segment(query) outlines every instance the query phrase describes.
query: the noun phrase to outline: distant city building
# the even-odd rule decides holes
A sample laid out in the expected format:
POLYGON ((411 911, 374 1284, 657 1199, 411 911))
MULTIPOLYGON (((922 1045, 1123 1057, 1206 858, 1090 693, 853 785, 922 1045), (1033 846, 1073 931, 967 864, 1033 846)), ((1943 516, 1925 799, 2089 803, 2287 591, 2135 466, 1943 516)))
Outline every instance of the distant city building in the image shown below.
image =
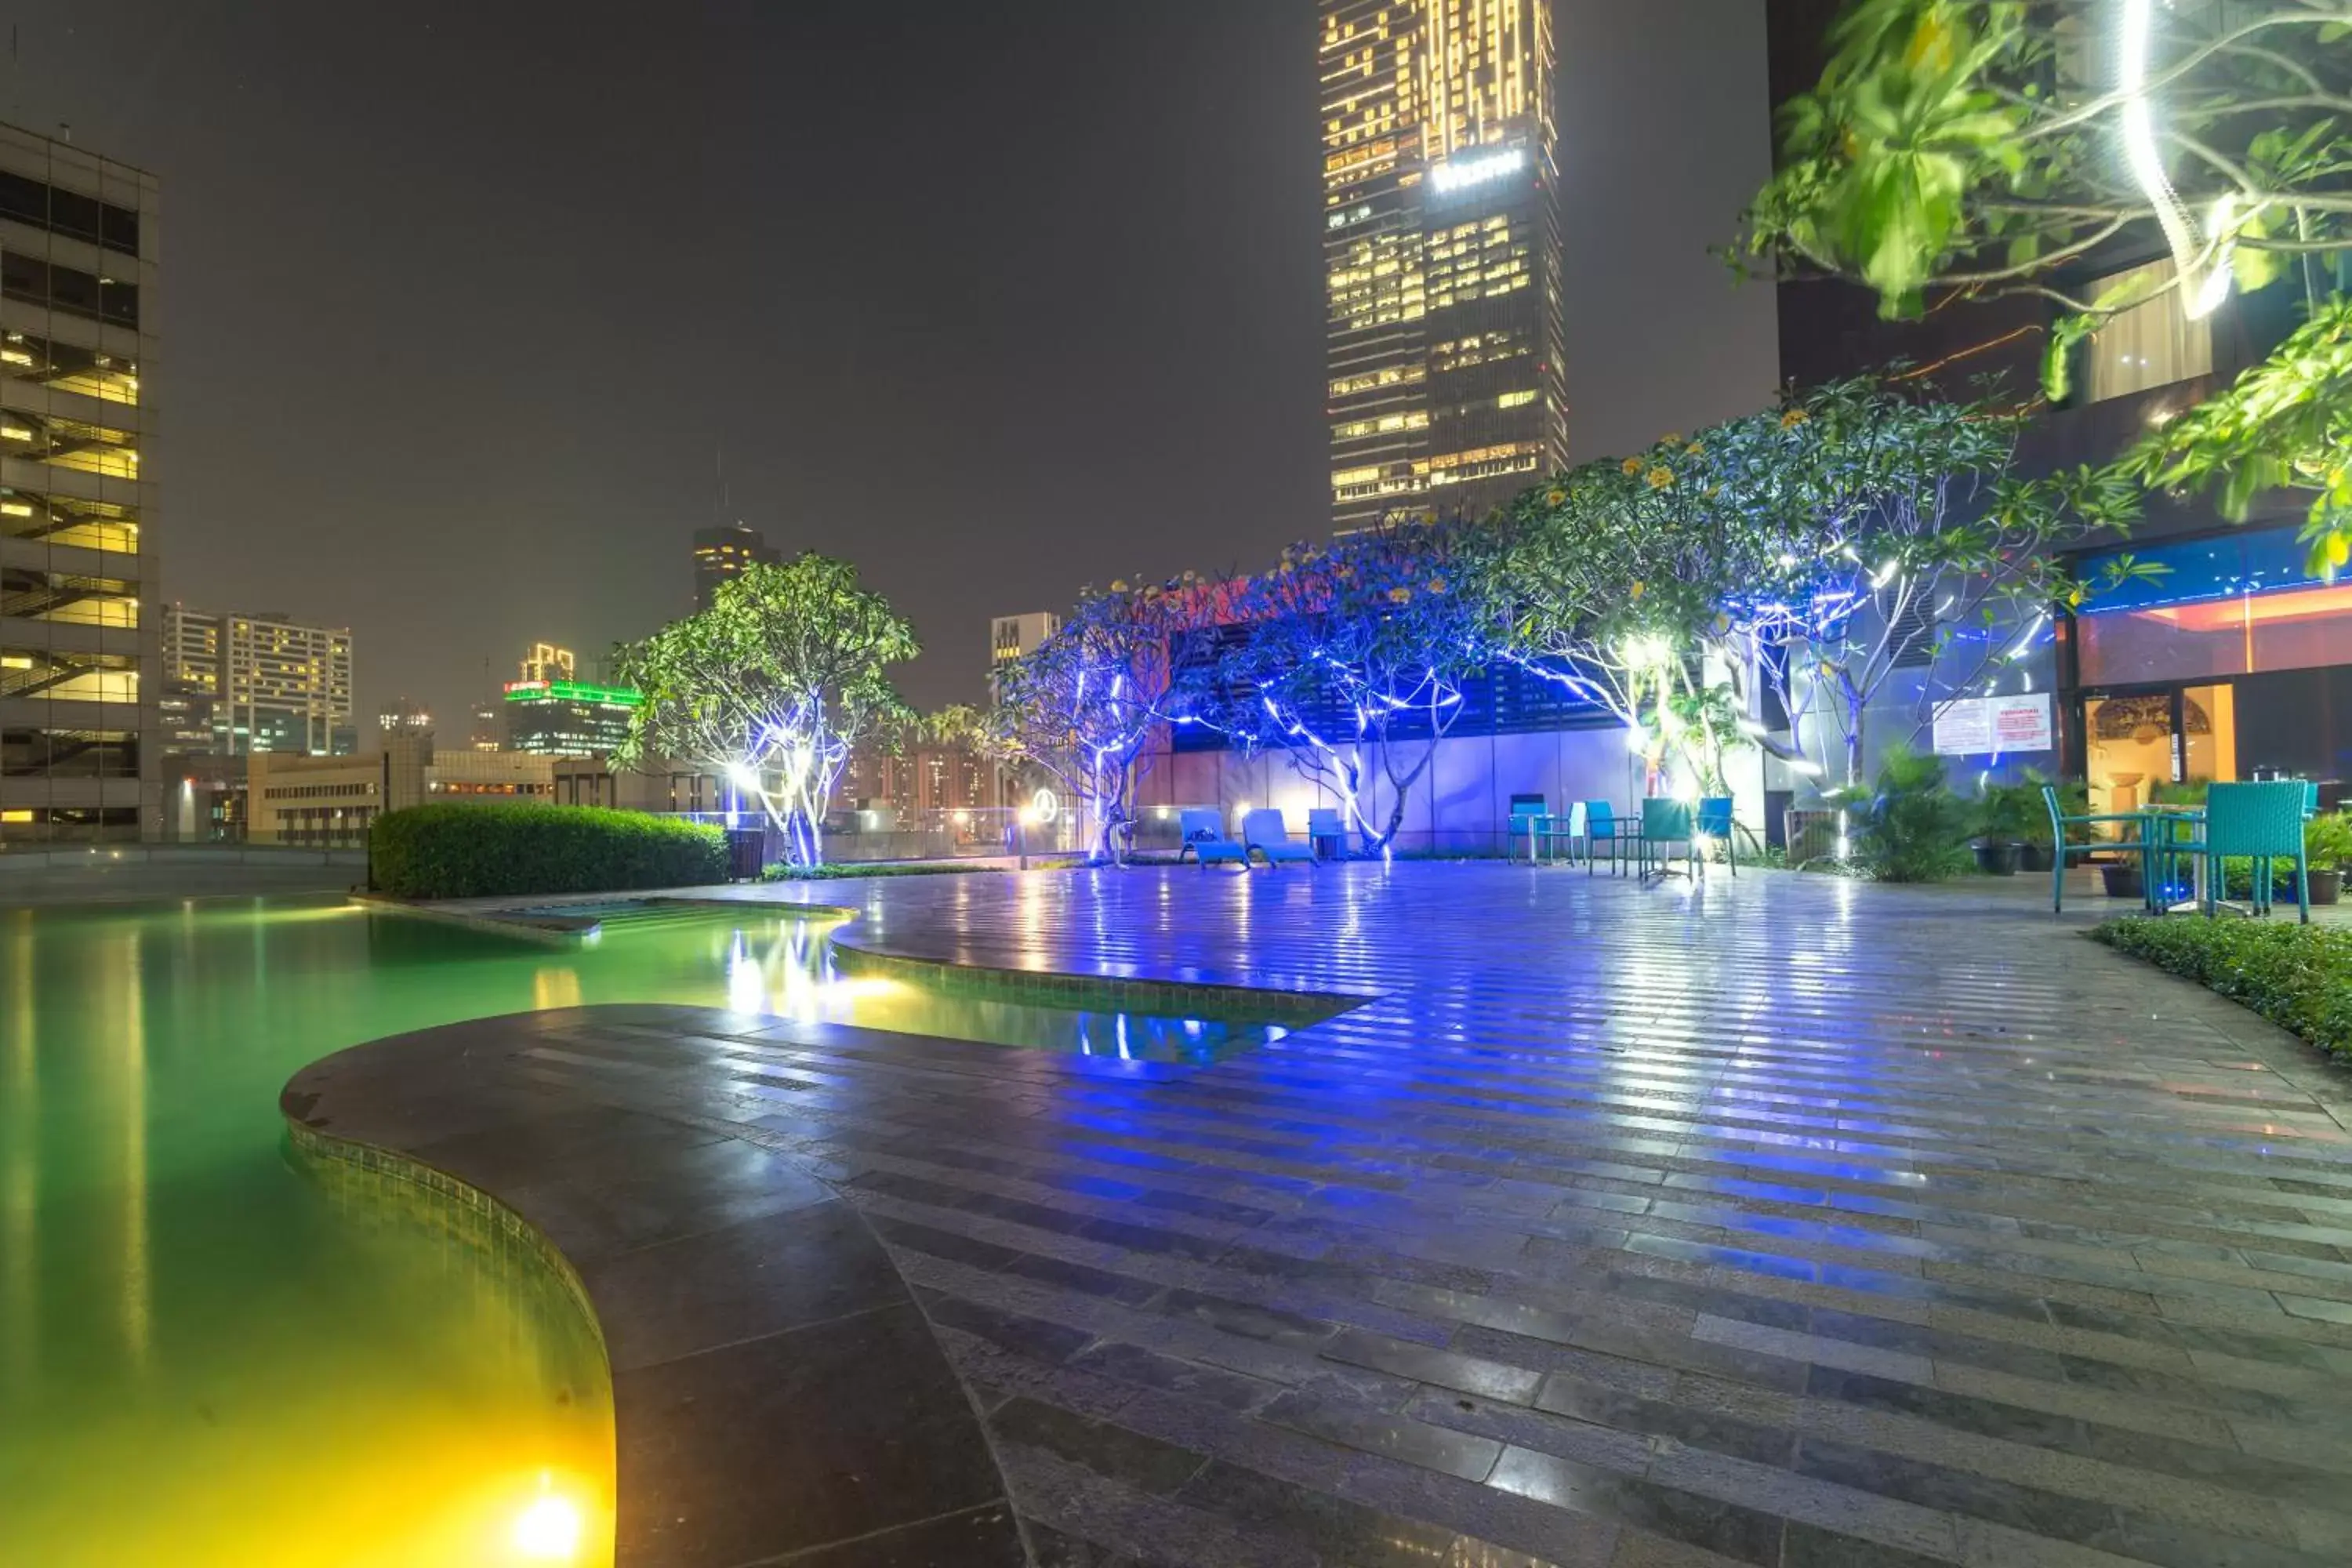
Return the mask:
POLYGON ((141 376, 156 346, 142 307, 152 304, 156 279, 156 180, 142 171, 24 131, 0 125, 0 841, 136 837, 161 829, 161 752, 153 542, 157 514, 151 444, 154 396, 141 376))
POLYGON ((256 752, 248 761, 245 797, 247 835, 253 842, 335 847, 364 844, 369 825, 379 813, 436 800, 491 806, 521 802, 548 803, 552 797, 553 760, 545 756, 436 750, 429 731, 404 729, 388 732, 383 748, 365 753, 327 758, 256 752))
POLYGON ((348 628, 310 625, 277 613, 207 614, 175 604, 164 609, 162 645, 171 709, 184 748, 238 755, 263 752, 320 755, 346 755, 357 749, 352 691, 352 638, 348 628), (208 729, 210 740, 200 749, 194 738, 208 729))
POLYGON ((405 697, 394 699, 378 715, 378 724, 381 731, 390 732, 404 731, 429 731, 434 727, 430 713, 421 705, 405 697))
POLYGON ((504 749, 502 704, 497 696, 478 699, 469 709, 468 747, 475 752, 492 752, 504 749))
POLYGON ((166 749, 173 752, 209 752, 215 748, 214 724, 222 689, 222 623, 218 616, 186 613, 178 605, 163 608, 161 638, 161 690, 159 700, 159 728, 166 749))
POLYGON ((521 679, 503 688, 505 749, 541 756, 596 757, 610 755, 626 739, 635 710, 642 702, 642 695, 632 688, 583 683, 573 679, 577 664, 572 651, 540 642, 521 662, 521 679))
POLYGON ((1331 510, 1334 530, 1363 528, 1395 511, 1477 516, 1567 462, 1560 237, 1552 100, 1554 61, 1549 0, 1319 0, 1319 55, 1331 510))
POLYGON ((572 650, 543 642, 533 643, 520 663, 521 680, 528 682, 570 681, 577 677, 576 657, 572 650))
POLYGON ((990 636, 990 663, 992 668, 1026 655, 1053 636, 1061 626, 1061 616, 1051 612, 1035 612, 1023 615, 996 616, 992 619, 990 636))
POLYGON ((711 607, 718 586, 753 564, 779 564, 782 553, 768 544, 759 531, 740 523, 698 530, 694 535, 695 601, 698 611, 711 607))

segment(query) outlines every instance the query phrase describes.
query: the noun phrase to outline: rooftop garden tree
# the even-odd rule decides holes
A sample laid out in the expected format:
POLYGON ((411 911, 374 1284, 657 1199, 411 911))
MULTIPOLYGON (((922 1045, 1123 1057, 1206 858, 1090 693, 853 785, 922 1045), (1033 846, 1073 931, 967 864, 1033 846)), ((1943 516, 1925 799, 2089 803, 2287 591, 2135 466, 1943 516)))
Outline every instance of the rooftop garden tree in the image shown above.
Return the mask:
POLYGON ((1916 314, 1958 299, 2037 294, 2058 307, 2046 357, 2047 393, 2064 396, 2071 347, 2119 311, 2164 297, 2192 319, 2211 313, 2233 288, 2260 289, 2284 278, 2304 289, 2310 324, 2201 412, 2154 434, 2126 465, 2134 476, 2169 487, 2218 487, 2225 513, 2242 518, 2261 490, 2288 485, 2312 496, 2304 532, 2315 571, 2330 574, 2352 554, 2352 495, 2340 377, 2352 304, 2323 294, 2321 266, 2352 246, 2352 7, 2331 0, 2233 0, 2228 5, 2128 0, 1850 0, 1829 35, 1830 60, 1816 87, 1784 107, 1781 168, 1748 211, 1742 255, 1778 276, 1842 276, 1875 290, 1886 315, 1916 314), (2109 257, 2161 249, 2173 263, 2089 295, 2083 281, 2109 257))
POLYGON ((1975 693, 2042 639, 2056 605, 2074 605, 2144 567, 2121 557, 2096 582, 2076 580, 2060 553, 2102 532, 2123 533, 2138 515, 2139 489, 2114 470, 2083 467, 2028 479, 2015 470, 2022 416, 1990 403, 1920 399, 1888 379, 1864 376, 1790 398, 1775 423, 1795 438, 1779 452, 1770 503, 1726 514, 1722 525, 1744 537, 1729 552, 1741 564, 1724 602, 1726 634, 1774 686, 1801 740, 1809 730, 1817 754, 1810 765, 1848 789, 1862 785, 1865 731, 1874 707, 1905 669, 1916 671, 1904 741, 1916 742, 1949 702, 1975 693))
POLYGON ((1521 494, 1499 521, 1502 535, 1477 587, 1503 634, 1501 657, 1603 708, 1627 727, 1654 779, 1673 755, 1681 757, 1709 794, 1724 789, 1727 754, 1746 738, 1737 721, 1746 711, 1745 660, 1723 660, 1736 629, 1726 610, 1766 559, 1769 509, 1781 504, 1789 428, 1770 416, 1755 416, 1714 426, 1689 439, 1668 435, 1642 455, 1589 462, 1521 494))
POLYGON ((711 606, 615 651, 621 678, 646 695, 617 759, 626 763, 655 755, 689 760, 725 777, 785 836, 791 863, 805 868, 823 862, 822 827, 835 787, 852 750, 863 741, 893 736, 913 715, 888 679, 888 669, 920 651, 912 626, 879 595, 860 587, 854 565, 811 552, 785 564, 754 564, 718 587, 711 606))
POLYGON ((1486 531, 1453 521, 1391 520, 1321 543, 1286 548, 1272 571, 1223 584, 1241 630, 1218 640, 1213 700, 1203 714, 1247 750, 1279 750, 1298 774, 1333 792, 1364 853, 1385 853, 1402 826, 1411 796, 1462 710, 1464 679, 1485 669, 1494 645, 1491 615, 1467 585, 1485 577, 1476 562, 1489 537, 1486 531), (1384 783, 1385 803, 1368 798, 1384 783))
POLYGON ((1185 578, 1137 587, 1117 581, 1105 592, 1089 591, 1058 629, 1031 652, 998 668, 994 706, 985 716, 986 749, 1003 762, 1040 773, 1087 815, 1095 832, 1094 857, 1098 863, 1123 864, 1132 843, 1134 787, 1150 765, 1154 735, 1193 707, 1207 678, 1211 648, 1201 635, 1213 620, 1213 594, 1188 574, 1185 578))
POLYGON ((2054 603, 2079 603, 2100 584, 2074 582, 2053 552, 2135 516, 2137 489, 2111 472, 2080 469, 2029 480, 2012 473, 2021 417, 1990 404, 1923 400, 1890 378, 1863 377, 1787 397, 1778 408, 1663 440, 1640 457, 1586 464, 1520 496, 1507 516, 1507 541, 1486 591, 1510 633, 1510 657, 1601 706, 1629 726, 1654 773, 1678 755, 1707 792, 1723 790, 1728 752, 1749 741, 1847 787, 1860 785, 1869 713, 1901 669, 1921 668, 1907 739, 1916 739, 1944 704, 1973 691, 2039 637, 2054 603), (1750 686, 1768 682, 1791 717, 1795 748, 1758 732, 1750 686))

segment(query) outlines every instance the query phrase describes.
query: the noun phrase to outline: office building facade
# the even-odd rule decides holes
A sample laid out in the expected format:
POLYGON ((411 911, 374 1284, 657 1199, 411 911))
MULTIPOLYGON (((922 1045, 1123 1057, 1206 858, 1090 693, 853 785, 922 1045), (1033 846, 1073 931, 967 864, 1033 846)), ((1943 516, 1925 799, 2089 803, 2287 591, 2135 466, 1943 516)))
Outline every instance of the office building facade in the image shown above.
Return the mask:
POLYGON ((740 523, 698 530, 694 535, 695 601, 697 610, 709 609, 719 586, 754 564, 780 564, 782 552, 769 545, 759 531, 740 523))
POLYGON ((51 139, 0 125, 0 841, 138 837, 161 826, 153 447, 157 186, 152 175, 51 139))
POLYGON ((1554 59, 1549 0, 1320 0, 1319 49, 1331 514, 1335 531, 1360 529, 1395 514, 1477 517, 1567 462, 1560 218, 1555 155, 1554 59))
POLYGON ((174 749, 236 755, 268 752, 320 755, 347 755, 357 748, 352 681, 352 636, 348 628, 310 625, 277 613, 212 614, 173 604, 163 611, 162 639, 165 710, 172 717, 174 749))
POLYGON ((1034 612, 1029 614, 992 617, 990 634, 990 668, 993 670, 1031 652, 1053 636, 1061 626, 1061 616, 1051 612, 1034 612))

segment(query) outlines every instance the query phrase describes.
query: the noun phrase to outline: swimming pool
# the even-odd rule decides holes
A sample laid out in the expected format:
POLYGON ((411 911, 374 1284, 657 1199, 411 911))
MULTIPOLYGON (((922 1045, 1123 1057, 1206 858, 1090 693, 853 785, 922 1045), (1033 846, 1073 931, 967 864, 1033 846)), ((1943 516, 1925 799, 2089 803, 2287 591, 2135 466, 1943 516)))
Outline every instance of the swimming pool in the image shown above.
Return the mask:
POLYGON ((1162 1060, 1202 1060, 1268 1037, 1268 1026, 1050 1005, 834 967, 821 920, 763 907, 618 912, 592 941, 563 948, 361 909, 337 898, 0 911, 0 1560, 63 1568, 146 1563, 267 1568, 471 1568, 609 1561, 612 1423, 601 1350, 560 1277, 407 1185, 291 1166, 275 1098, 294 1068, 344 1046, 410 1029, 516 1010, 623 1001, 680 1002, 1024 1046, 1162 1060), (571 1555, 531 1556, 529 1526, 551 1495, 579 1508, 587 1533, 571 1555))

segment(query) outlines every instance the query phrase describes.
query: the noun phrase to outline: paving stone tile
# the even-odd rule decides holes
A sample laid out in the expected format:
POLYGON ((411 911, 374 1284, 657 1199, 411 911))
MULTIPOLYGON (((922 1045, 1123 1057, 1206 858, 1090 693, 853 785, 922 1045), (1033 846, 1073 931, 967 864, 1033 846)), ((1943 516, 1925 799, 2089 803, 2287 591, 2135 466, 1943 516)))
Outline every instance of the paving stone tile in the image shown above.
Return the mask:
POLYGON ((907 1300, 906 1288, 858 1215, 843 1202, 829 1201, 606 1258, 582 1268, 583 1279, 600 1308, 610 1363, 616 1372, 907 1300))
POLYGON ((1127 1429, 1106 1420, 1086 1417, 1026 1396, 1017 1396, 990 1414, 987 1425, 998 1444, 1040 1447, 1142 1491, 1163 1495, 1172 1493, 1208 1463, 1208 1457, 1127 1429))
POLYGON ((1392 1458, 1474 1481, 1485 1479, 1503 1447, 1493 1440, 1458 1432, 1303 1390, 1286 1392, 1262 1413, 1265 1420, 1367 1452, 1392 1458))
POLYGON ((1002 1482, 952 1384, 938 1380, 927 1330, 911 1302, 615 1374, 620 1495, 637 1503, 620 1511, 619 1560, 715 1568, 858 1536, 996 1500, 1002 1482), (804 1418, 812 1408, 833 1413, 821 1430, 804 1418), (690 1426, 679 1418, 690 1408, 698 1419, 690 1426))
POLYGON ((1739 1562, 1770 1567, 1779 1562, 1783 1520, 1771 1514, 1645 1481, 1531 1450, 1512 1447, 1499 1458, 1488 1484, 1557 1507, 1629 1525, 1690 1543, 1739 1562))

